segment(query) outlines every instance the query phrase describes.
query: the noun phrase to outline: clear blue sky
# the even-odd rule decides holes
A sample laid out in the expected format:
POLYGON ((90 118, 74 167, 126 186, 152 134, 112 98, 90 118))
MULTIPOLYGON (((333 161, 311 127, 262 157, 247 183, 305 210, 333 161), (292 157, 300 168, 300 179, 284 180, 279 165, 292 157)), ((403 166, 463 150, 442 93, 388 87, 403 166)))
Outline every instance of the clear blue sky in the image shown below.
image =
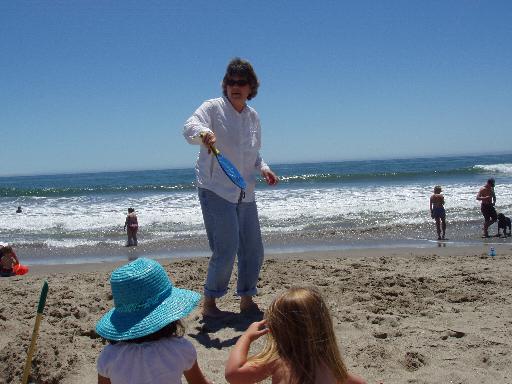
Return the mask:
POLYGON ((238 56, 251 60, 262 84, 258 95, 251 103, 260 114, 263 132, 262 155, 268 163, 401 157, 499 152, 512 152, 512 1, 410 1, 128 1, 86 0, 46 1, 0 0, 0 175, 193 167, 198 148, 188 145, 182 137, 183 123, 204 100, 221 95, 220 83, 229 59, 238 56))

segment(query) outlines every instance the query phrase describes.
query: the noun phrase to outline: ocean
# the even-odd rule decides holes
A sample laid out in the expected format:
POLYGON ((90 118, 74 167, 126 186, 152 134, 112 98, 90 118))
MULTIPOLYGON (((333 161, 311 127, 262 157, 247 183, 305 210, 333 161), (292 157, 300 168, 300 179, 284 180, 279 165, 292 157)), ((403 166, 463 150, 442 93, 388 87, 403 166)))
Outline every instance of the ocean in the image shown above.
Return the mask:
MULTIPOLYGON (((270 187, 259 179, 256 195, 266 251, 289 252, 300 250, 349 248, 380 246, 437 246, 434 222, 429 215, 429 198, 435 185, 441 185, 445 196, 449 243, 464 244, 480 243, 482 219, 476 194, 489 177, 496 178, 497 211, 512 216, 512 154, 498 155, 465 156, 271 165, 281 179, 277 187, 270 187)), ((123 249, 126 239, 123 227, 128 206, 135 208, 139 221, 139 247, 179 256, 208 255, 208 248, 195 186, 193 168, 158 170, 68 174, 35 176, 0 177, 0 241, 12 243, 32 263, 49 262, 54 254, 68 262, 84 261, 83 250, 123 249), (18 206, 22 206, 22 213, 15 213, 18 206)), ((112 258, 117 252, 105 252, 111 256, 102 256, 100 252, 90 252, 95 261, 112 258)), ((491 241, 507 242, 511 239, 496 239, 491 241)))

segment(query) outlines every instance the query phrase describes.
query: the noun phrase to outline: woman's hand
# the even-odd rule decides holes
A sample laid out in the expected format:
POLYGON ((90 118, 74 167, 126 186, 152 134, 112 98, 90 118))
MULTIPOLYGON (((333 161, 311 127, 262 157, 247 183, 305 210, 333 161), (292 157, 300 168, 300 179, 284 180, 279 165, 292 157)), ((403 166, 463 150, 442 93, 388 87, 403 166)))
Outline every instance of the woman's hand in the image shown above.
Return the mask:
POLYGON ((208 153, 211 153, 211 146, 215 144, 216 142, 216 137, 214 133, 212 132, 203 132, 205 133, 201 133, 201 138, 203 143, 208 149, 208 153))
POLYGON ((262 178, 263 177, 264 178, 268 185, 276 185, 278 182, 278 178, 276 174, 271 170, 268 168, 266 168, 261 171, 262 178))

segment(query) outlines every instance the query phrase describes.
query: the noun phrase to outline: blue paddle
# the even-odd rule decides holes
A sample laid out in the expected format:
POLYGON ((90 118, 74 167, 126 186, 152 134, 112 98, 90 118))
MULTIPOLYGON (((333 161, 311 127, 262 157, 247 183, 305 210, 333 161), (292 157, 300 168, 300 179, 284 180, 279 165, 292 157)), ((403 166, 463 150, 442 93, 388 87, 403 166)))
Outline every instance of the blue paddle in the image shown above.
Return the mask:
MULTIPOLYGON (((246 187, 246 183, 240 173, 237 169, 231 162, 228 158, 224 157, 220 152, 214 145, 210 145, 210 148, 215 156, 221 168, 229 179, 237 186, 242 189, 242 192, 246 187)), ((200 137, 204 136, 201 133, 200 137)))

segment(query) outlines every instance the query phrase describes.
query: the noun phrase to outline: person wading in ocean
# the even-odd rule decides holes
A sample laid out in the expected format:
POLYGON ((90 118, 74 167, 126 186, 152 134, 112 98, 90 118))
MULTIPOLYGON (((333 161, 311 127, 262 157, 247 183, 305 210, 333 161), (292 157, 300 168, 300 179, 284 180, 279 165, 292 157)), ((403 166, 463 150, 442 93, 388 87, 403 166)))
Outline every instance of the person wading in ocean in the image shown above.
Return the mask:
POLYGON ((489 237, 488 229, 491 225, 497 221, 497 213, 495 209, 496 198, 494 190, 495 184, 495 179, 490 177, 485 185, 481 187, 476 197, 477 200, 481 201, 481 212, 484 218, 483 233, 483 237, 489 237))

